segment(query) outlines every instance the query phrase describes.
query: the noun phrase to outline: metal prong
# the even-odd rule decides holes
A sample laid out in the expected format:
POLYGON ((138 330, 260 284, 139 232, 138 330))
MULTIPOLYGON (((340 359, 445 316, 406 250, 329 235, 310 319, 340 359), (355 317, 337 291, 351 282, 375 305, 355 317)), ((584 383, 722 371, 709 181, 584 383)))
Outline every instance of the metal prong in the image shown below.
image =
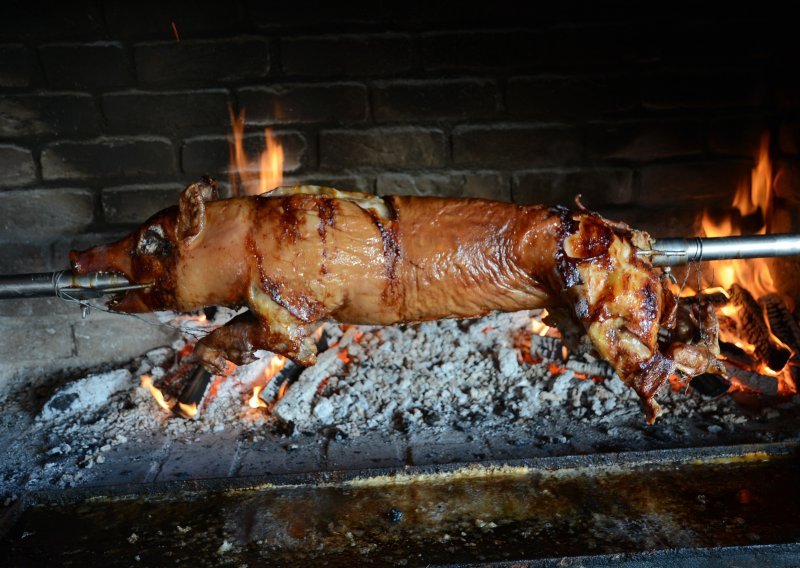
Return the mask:
POLYGON ((86 303, 82 303, 80 304, 81 312, 81 318, 83 319, 87 319, 89 315, 90 311, 90 305, 86 303))

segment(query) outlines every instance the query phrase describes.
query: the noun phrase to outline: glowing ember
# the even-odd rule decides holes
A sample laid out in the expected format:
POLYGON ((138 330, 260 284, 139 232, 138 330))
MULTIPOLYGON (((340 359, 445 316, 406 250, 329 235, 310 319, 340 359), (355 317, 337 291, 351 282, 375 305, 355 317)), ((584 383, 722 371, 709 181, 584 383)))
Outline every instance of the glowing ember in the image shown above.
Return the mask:
POLYGON ((277 400, 281 400, 285 394, 288 387, 288 382, 284 381, 281 385, 277 394, 276 399, 277 400))
POLYGON ((284 154, 282 146, 277 142, 269 129, 264 129, 265 141, 265 148, 261 153, 258 159, 251 159, 247 154, 244 148, 244 137, 245 115, 244 109, 237 117, 230 107, 229 111, 232 126, 233 140, 230 146, 230 183, 235 195, 255 195, 268 192, 280 186, 283 180, 283 174, 284 154))
POLYGON ((162 392, 158 388, 154 386, 152 379, 150 375, 145 374, 140 377, 141 385, 149 390, 153 397, 162 408, 168 412, 171 412, 171 408, 167 403, 162 392))
POLYGON ((531 329, 533 333, 538 335, 542 337, 547 336, 551 332, 552 328, 544 323, 542 320, 548 316, 547 310, 542 310, 540 314, 536 317, 531 320, 531 329))

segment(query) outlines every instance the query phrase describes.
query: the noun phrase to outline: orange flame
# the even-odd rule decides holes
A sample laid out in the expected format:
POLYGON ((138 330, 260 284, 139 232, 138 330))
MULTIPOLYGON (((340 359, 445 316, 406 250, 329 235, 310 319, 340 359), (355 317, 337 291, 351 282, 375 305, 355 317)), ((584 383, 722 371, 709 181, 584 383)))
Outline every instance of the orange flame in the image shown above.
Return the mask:
POLYGON ((193 403, 190 405, 180 402, 179 401, 178 405, 181 410, 188 416, 192 418, 197 415, 198 411, 198 407, 197 403, 193 403))
POLYGON ((229 106, 229 112, 232 128, 233 140, 229 145, 230 159, 230 165, 229 174, 231 187, 235 195, 256 195, 268 192, 280 186, 283 180, 284 150, 268 128, 264 130, 265 140, 265 148, 260 154, 259 159, 251 159, 244 148, 245 110, 241 111, 238 116, 234 115, 233 110, 229 106))
POLYGON ((532 332, 542 337, 547 336, 549 331, 551 330, 551 327, 547 325, 542 320, 548 316, 547 310, 542 310, 538 317, 534 317, 531 321, 531 328, 532 332))
POLYGON ((248 405, 252 408, 268 407, 268 404, 260 398, 260 394, 266 386, 284 367, 287 361, 285 357, 278 355, 273 355, 263 373, 264 380, 263 384, 255 385, 253 388, 253 393, 248 401, 248 405))
MULTIPOLYGON (((769 137, 766 133, 762 138, 756 165, 751 172, 750 183, 743 182, 739 186, 733 200, 732 207, 737 212, 717 219, 707 210, 702 214, 701 225, 706 236, 711 237, 742 235, 744 220, 761 224, 754 234, 769 234, 771 230, 774 202, 774 178, 772 165, 769 154, 769 137)), ((745 287, 756 298, 777 291, 770 270, 768 261, 763 259, 721 261, 713 264, 713 283, 721 285, 724 293, 735 282, 745 287)), ((763 363, 757 372, 778 377, 780 394, 787 394, 797 392, 788 367, 778 373, 772 371, 763 363)), ((755 351, 755 346, 745 342, 729 332, 721 330, 721 338, 732 343, 751 354, 755 351)), ((740 310, 739 306, 725 305, 718 312, 729 319, 738 324, 740 310)), ((737 381, 732 381, 737 388, 745 388, 737 381)), ((774 340, 783 346, 781 341, 773 335, 774 340)))
POLYGON ((159 405, 166 411, 171 412, 171 408, 167 403, 162 392, 158 388, 154 386, 152 379, 150 375, 145 374, 140 377, 141 385, 149 390, 153 397, 159 405))

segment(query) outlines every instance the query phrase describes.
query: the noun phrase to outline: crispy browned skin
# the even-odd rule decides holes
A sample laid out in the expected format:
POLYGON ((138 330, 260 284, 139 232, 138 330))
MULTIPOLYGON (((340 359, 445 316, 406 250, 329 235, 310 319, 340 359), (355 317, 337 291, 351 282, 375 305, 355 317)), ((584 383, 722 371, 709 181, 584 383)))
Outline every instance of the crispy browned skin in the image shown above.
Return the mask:
POLYGON ((315 363, 316 348, 309 335, 320 321, 384 325, 440 319, 476 317, 492 312, 549 307, 558 318, 580 322, 597 352, 613 365, 620 377, 640 395, 650 422, 661 412, 652 397, 675 369, 677 358, 684 373, 719 372, 707 358, 701 362, 696 347, 680 343, 658 345, 658 327, 673 327, 675 300, 648 263, 634 255, 636 248, 649 246, 646 235, 609 222, 595 214, 474 199, 393 196, 382 198, 310 186, 284 188, 262 196, 215 200, 213 182, 205 181, 186 188, 179 206, 158 213, 133 234, 117 243, 70 255, 77 272, 110 271, 122 273, 133 282, 154 284, 144 291, 129 292, 112 307, 129 312, 169 309, 189 312, 209 305, 248 306, 251 310, 200 340, 195 352, 209 368, 221 372, 227 359, 239 364, 251 361, 255 350, 265 349, 285 355, 306 366, 315 363))

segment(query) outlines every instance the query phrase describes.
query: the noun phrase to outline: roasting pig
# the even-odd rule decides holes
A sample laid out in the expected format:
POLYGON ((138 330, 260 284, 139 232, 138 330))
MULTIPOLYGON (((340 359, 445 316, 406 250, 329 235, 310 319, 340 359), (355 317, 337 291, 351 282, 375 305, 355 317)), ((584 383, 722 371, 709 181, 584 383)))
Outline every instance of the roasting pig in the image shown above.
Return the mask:
POLYGON ((285 187, 257 196, 217 199, 215 182, 207 178, 183 190, 178 205, 157 213, 130 235, 113 244, 69 254, 76 273, 113 272, 147 288, 129 291, 111 301, 110 307, 123 313, 159 310, 193 311, 212 305, 250 308, 197 342, 195 353, 208 370, 221 373, 228 360, 240 365, 252 361, 258 348, 285 355, 301 365, 314 365, 317 350, 310 336, 320 322, 388 325, 448 318, 475 318, 492 312, 547 308, 567 339, 580 329, 595 350, 639 396, 650 423, 661 411, 653 397, 671 374, 722 373, 717 354, 715 321, 702 320, 702 341, 662 333, 675 328, 679 312, 676 299, 655 269, 635 252, 650 247, 648 235, 585 210, 517 205, 487 200, 400 196, 381 197, 316 186, 285 187))

